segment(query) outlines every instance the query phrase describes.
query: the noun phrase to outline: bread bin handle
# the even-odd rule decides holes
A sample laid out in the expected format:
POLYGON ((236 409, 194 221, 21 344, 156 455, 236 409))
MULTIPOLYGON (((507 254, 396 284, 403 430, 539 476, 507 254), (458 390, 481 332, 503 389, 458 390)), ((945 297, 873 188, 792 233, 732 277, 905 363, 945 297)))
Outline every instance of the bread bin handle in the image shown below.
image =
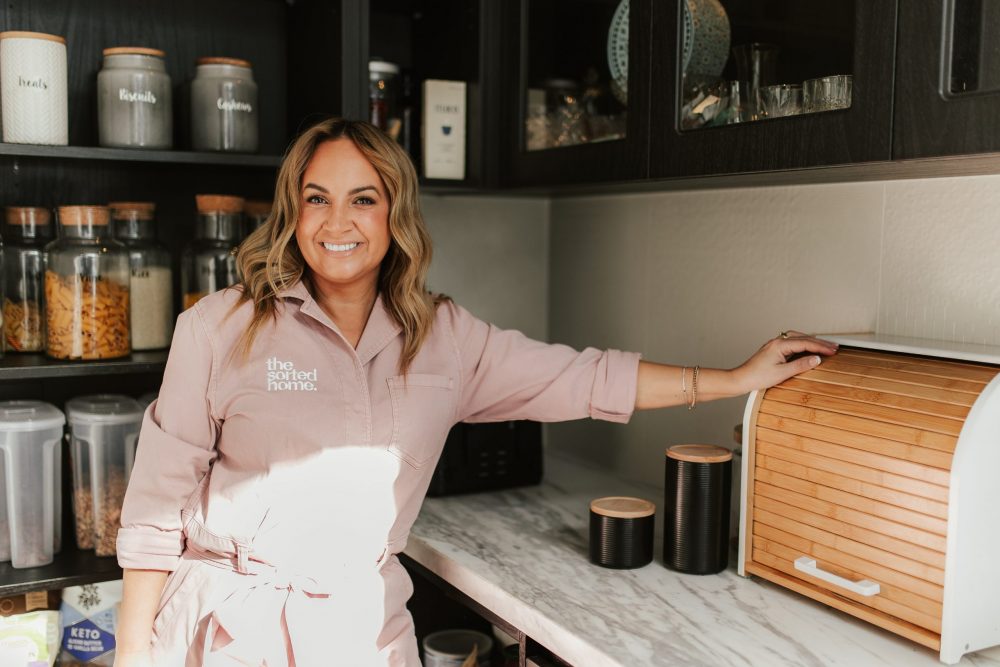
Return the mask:
POLYGON ((823 570, 818 567, 815 559, 805 556, 801 556, 794 561, 795 569, 862 596, 869 597, 879 594, 880 590, 880 584, 869 580, 853 581, 823 570))

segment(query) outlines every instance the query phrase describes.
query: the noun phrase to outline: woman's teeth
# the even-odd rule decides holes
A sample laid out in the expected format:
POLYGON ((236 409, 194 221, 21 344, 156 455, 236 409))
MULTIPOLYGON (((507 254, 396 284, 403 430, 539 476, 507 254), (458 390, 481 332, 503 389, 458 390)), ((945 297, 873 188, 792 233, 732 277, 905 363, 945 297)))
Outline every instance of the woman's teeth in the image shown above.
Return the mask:
POLYGON ((345 244, 338 244, 326 243, 322 243, 324 248, 330 251, 341 252, 352 250, 360 244, 356 242, 345 244))

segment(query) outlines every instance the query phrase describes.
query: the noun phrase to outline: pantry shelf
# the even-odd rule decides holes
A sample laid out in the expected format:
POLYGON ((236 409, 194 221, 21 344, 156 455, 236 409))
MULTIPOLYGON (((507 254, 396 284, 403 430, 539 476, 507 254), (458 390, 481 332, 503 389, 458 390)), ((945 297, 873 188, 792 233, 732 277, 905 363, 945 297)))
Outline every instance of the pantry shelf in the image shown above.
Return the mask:
POLYGON ((9 562, 0 563, 0 598, 32 591, 48 590, 112 580, 121 578, 122 572, 115 557, 98 557, 91 551, 83 551, 67 545, 49 565, 34 568, 14 569, 9 562))
POLYGON ((282 160, 280 155, 267 155, 159 150, 126 149, 77 146, 52 146, 0 143, 0 156, 61 159, 93 160, 119 162, 159 163, 260 168, 277 168, 282 160))
POLYGON ((60 378, 64 377, 162 372, 165 368, 168 352, 164 351, 137 352, 121 359, 89 361, 69 361, 52 359, 40 354, 10 354, 0 359, 0 381, 10 380, 60 378))

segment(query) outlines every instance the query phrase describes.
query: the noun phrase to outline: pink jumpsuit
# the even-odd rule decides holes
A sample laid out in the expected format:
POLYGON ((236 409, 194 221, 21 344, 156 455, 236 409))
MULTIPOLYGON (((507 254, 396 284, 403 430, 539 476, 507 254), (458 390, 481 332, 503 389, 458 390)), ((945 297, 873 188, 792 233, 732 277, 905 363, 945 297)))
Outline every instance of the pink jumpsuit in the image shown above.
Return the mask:
POLYGON ((449 301, 438 306, 433 328, 404 379, 397 370, 404 338, 379 297, 356 349, 349 344, 300 282, 285 292, 277 320, 262 328, 246 360, 237 344, 252 315, 249 303, 233 311, 237 290, 214 293, 180 315, 158 400, 146 412, 123 511, 117 547, 121 567, 170 571, 153 628, 153 663, 169 667, 213 665, 292 666, 364 665, 419 666, 412 618, 405 605, 413 586, 396 556, 404 547, 450 428, 459 421, 484 422, 517 419, 556 421, 589 417, 625 423, 634 410, 639 354, 544 344, 489 325, 449 301))

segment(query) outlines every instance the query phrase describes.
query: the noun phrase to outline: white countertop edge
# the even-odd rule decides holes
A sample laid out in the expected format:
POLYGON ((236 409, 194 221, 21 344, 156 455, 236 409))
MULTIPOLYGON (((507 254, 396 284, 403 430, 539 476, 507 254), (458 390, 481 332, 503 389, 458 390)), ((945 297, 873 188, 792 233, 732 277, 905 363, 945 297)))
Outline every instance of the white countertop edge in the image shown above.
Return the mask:
POLYGON ((570 664, 591 667, 628 667, 614 660, 523 601, 516 598, 434 547, 432 542, 410 534, 404 553, 495 614, 523 632, 529 637, 570 664))

